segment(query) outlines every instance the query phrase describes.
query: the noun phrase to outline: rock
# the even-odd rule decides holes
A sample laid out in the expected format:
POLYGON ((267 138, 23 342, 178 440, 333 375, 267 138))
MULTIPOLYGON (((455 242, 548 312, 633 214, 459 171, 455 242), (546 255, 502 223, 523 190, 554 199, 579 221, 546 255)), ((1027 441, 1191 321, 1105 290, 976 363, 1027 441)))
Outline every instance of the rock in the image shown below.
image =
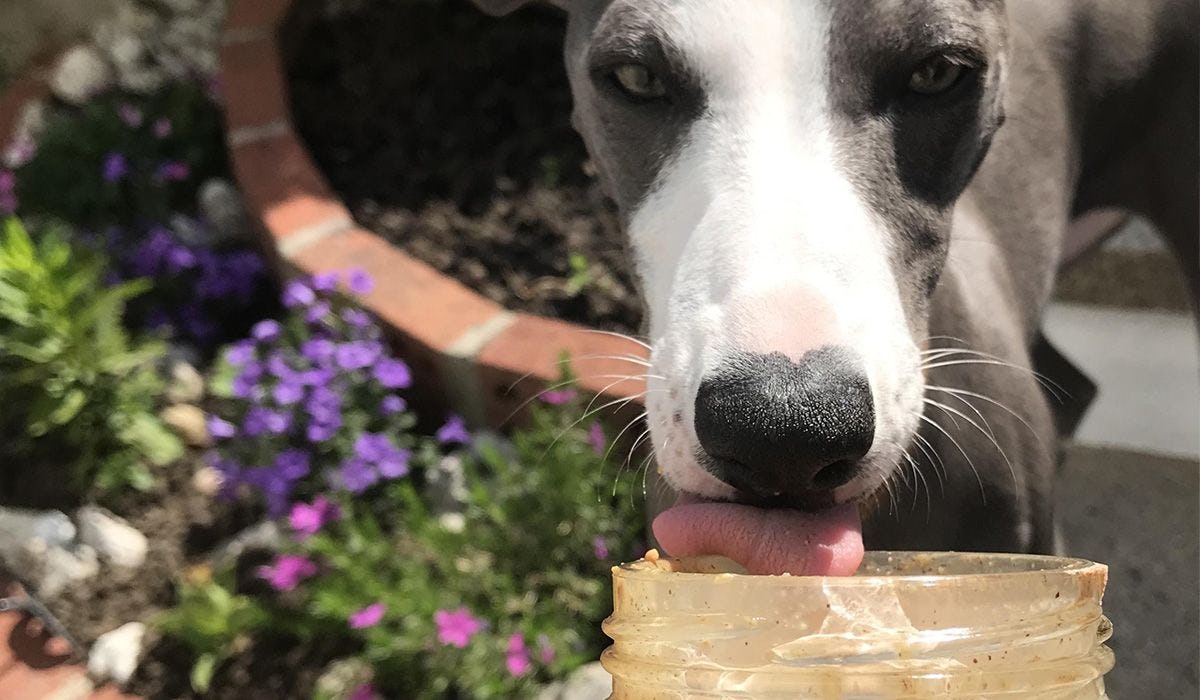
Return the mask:
POLYGON ((146 626, 140 622, 130 622, 104 634, 97 638, 90 650, 87 662, 88 673, 97 680, 111 680, 120 685, 124 685, 130 680, 138 665, 143 649, 146 626))
POLYGON ((248 219, 242 198, 237 190, 229 181, 219 178, 212 178, 203 183, 198 192, 198 207, 201 217, 207 224, 214 242, 238 241, 246 239, 249 231, 248 219))
POLYGON ((196 347, 190 344, 176 341, 173 341, 168 343, 165 359, 161 366, 164 372, 169 372, 170 368, 177 362, 184 362, 194 367, 199 365, 202 361, 202 355, 196 347))
POLYGON ((194 471, 190 482, 193 489, 200 494, 211 497, 216 496, 220 489, 222 482, 222 477, 219 471, 211 466, 205 466, 200 467, 194 471))
POLYGON ((101 53, 94 48, 86 45, 78 45, 68 50, 59 61, 53 72, 50 82, 51 89, 58 98, 72 105, 80 105, 86 102, 92 97, 110 88, 114 82, 114 71, 101 53))
POLYGON ((136 33, 127 31, 117 33, 108 48, 109 56, 115 69, 116 79, 121 87, 132 92, 147 93, 163 85, 166 81, 166 75, 156 64, 145 43, 136 33))
POLYGON ((169 370, 169 382, 165 393, 168 401, 181 404, 196 404, 203 398, 205 391, 205 382, 199 371, 190 363, 180 360, 175 360, 169 370))
POLYGON ((211 445, 211 438, 208 432, 206 420, 206 415, 203 410, 193 404, 174 404, 163 409, 159 415, 160 419, 188 444, 195 447, 207 447, 211 445))
POLYGON ((612 694, 612 677, 597 661, 578 668, 568 677, 561 691, 558 696, 558 700, 606 700, 612 694))
POLYGON ((314 696, 325 698, 348 698, 358 688, 373 681, 373 668, 363 660, 355 658, 333 660, 328 664, 316 681, 314 696))
POLYGON ((80 542, 93 547, 100 556, 117 566, 136 569, 144 563, 148 548, 148 541, 145 535, 122 519, 101 508, 93 506, 85 506, 76 511, 76 521, 78 526, 80 542))
POLYGON ((94 578, 99 573, 99 561, 94 549, 86 544, 69 548, 49 545, 41 538, 32 538, 26 542, 11 562, 13 569, 21 572, 23 578, 31 583, 35 589, 34 593, 40 597, 53 598, 69 585, 94 578))
POLYGON ((426 475, 427 480, 426 493, 432 512, 436 515, 461 513, 469 497, 469 493, 466 487, 462 459, 457 455, 451 454, 443 457, 426 475))
POLYGON ((211 559, 214 568, 219 569, 234 564, 242 554, 250 550, 259 550, 276 551, 282 547, 285 541, 284 533, 278 524, 272 520, 265 520, 243 530, 228 540, 214 548, 211 559))
POLYGON ((76 528, 67 515, 58 510, 38 511, 0 507, 0 559, 4 559, 6 551, 9 555, 15 554, 31 539, 38 538, 50 546, 69 546, 76 538, 76 528))

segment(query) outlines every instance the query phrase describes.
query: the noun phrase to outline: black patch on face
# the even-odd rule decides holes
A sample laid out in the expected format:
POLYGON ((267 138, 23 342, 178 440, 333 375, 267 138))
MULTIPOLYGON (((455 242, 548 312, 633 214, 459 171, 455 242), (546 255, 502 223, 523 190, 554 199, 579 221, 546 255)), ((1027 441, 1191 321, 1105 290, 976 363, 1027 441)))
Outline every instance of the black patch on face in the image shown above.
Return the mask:
POLYGON ((655 19, 657 2, 613 3, 592 1, 572 10, 565 50, 576 106, 574 120, 576 129, 582 134, 608 194, 615 200, 625 221, 650 192, 664 166, 680 148, 690 127, 704 111, 704 94, 701 83, 655 19), (622 63, 638 63, 646 66, 668 86, 666 99, 647 102, 629 101, 611 82, 611 69, 622 63))
POLYGON ((892 232, 893 263, 911 325, 921 316, 937 283, 946 259, 951 210, 977 169, 1003 119, 1000 85, 1004 67, 1004 5, 998 0, 900 0, 884 3, 873 0, 829 0, 832 14, 828 52, 830 99, 840 164, 867 203, 892 232), (919 95, 908 90, 909 77, 922 62, 945 52, 979 64, 945 94, 919 95))

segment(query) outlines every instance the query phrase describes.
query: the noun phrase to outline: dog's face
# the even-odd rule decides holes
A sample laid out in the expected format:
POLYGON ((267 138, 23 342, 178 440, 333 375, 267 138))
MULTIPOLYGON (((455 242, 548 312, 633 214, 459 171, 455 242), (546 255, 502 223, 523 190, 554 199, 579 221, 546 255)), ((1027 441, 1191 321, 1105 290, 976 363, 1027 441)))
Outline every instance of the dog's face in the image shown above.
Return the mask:
POLYGON ((929 300, 946 259, 951 212, 1001 123, 1005 35, 1004 0, 559 0, 570 16, 565 55, 575 101, 575 119, 606 187, 622 211, 647 305, 652 352, 646 403, 661 472, 675 488, 704 498, 817 509, 865 498, 890 476, 917 427, 924 389, 918 350, 926 336, 929 300))

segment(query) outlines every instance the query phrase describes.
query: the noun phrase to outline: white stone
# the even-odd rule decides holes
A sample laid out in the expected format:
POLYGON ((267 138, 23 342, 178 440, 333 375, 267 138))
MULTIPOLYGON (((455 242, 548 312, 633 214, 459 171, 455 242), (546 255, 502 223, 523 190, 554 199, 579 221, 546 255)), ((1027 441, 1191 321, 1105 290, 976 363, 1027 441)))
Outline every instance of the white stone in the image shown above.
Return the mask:
POLYGON ((198 192, 198 207, 201 217, 208 226, 211 235, 216 242, 242 240, 247 238, 249 229, 247 216, 243 201, 238 191, 229 181, 219 178, 212 178, 203 183, 198 192))
POLYGON ((98 680, 111 680, 122 686, 129 681, 136 669, 142 653, 146 627, 142 622, 130 622, 98 637, 90 649, 87 665, 89 675, 98 680))
POLYGON ((205 383, 202 375, 192 364, 181 360, 175 360, 169 370, 169 382, 166 391, 167 400, 173 403, 195 404, 204 397, 205 389, 205 383))
POLYGON ((76 520, 79 531, 79 538, 82 543, 93 547, 100 556, 117 566, 136 569, 144 563, 148 549, 148 541, 145 535, 122 519, 100 508, 93 506, 85 506, 76 511, 76 520))
POLYGON ((203 495, 211 497, 216 495, 219 491, 222 483, 222 477, 219 471, 208 465, 197 468, 193 473, 191 480, 191 486, 197 492, 203 495))
POLYGON ((193 404, 174 404, 163 409, 159 415, 160 419, 188 444, 195 447, 208 447, 211 443, 211 436, 208 434, 206 416, 203 410, 193 404))
POLYGON ((67 546, 75 539, 76 529, 70 518, 60 511, 38 511, 0 507, 0 560, 7 553, 11 556, 21 549, 28 540, 35 538, 40 539, 50 546, 67 546))
POLYGON ((50 87, 55 95, 69 104, 81 105, 97 94, 106 90, 112 86, 114 81, 113 69, 98 50, 88 45, 79 45, 70 49, 62 56, 53 72, 50 82, 50 87))
POLYGON ((265 520, 243 530, 228 540, 214 548, 211 558, 212 564, 217 569, 233 564, 245 552, 249 550, 261 550, 276 551, 282 546, 285 540, 283 532, 278 524, 272 520, 265 520))
POLYGON ((81 545, 69 550, 63 547, 51 546, 39 538, 32 538, 26 542, 13 561, 13 568, 21 572, 23 577, 34 585, 36 595, 46 598, 53 598, 69 585, 94 578, 99 573, 99 562, 95 550, 87 545, 81 545))
POLYGON ((114 38, 109 48, 109 56, 114 66, 118 83, 124 88, 134 92, 145 93, 153 90, 165 83, 165 75, 156 65, 145 44, 139 36, 132 32, 120 32, 114 38))
POLYGON ((594 662, 579 668, 568 677, 562 690, 558 696, 559 700, 606 700, 612 694, 612 677, 602 666, 599 662, 594 662))

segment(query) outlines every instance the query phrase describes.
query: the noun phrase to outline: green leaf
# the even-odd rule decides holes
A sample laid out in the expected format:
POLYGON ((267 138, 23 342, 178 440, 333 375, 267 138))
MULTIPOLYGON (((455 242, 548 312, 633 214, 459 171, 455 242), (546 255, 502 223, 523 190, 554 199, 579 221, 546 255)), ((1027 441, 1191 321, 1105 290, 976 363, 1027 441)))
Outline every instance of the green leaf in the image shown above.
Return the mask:
POLYGON ((190 676, 190 682, 193 689, 199 693, 206 693, 210 687, 217 663, 217 658, 215 654, 210 653, 206 653, 199 656, 196 660, 192 668, 190 676))
POLYGON ((184 450, 180 440, 155 416, 148 413, 132 414, 128 427, 123 430, 120 438, 124 443, 133 447, 151 463, 158 466, 163 466, 171 463, 182 457, 184 450))

